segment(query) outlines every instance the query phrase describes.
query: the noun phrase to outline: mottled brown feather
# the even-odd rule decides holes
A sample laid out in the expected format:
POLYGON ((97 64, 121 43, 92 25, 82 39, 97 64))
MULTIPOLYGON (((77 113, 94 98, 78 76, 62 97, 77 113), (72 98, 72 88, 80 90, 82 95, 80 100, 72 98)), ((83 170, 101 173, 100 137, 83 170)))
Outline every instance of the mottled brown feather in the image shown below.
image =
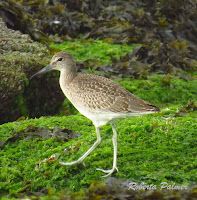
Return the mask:
POLYGON ((68 91, 70 98, 68 98, 76 103, 80 102, 81 106, 88 108, 95 111, 97 110, 102 111, 109 111, 117 113, 140 112, 158 112, 159 108, 150 104, 147 102, 137 97, 118 84, 111 80, 104 77, 99 76, 91 74, 80 74, 75 78, 71 82, 67 87, 72 89, 72 91, 68 91))

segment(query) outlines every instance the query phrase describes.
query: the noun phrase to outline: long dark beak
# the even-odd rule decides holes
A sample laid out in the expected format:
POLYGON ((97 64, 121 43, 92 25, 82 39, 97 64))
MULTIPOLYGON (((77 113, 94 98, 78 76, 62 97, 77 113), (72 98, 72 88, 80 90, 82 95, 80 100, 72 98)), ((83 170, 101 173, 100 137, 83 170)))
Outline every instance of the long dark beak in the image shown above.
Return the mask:
POLYGON ((53 66, 50 64, 48 65, 44 68, 39 71, 30 77, 30 81, 33 77, 40 75, 41 75, 50 71, 53 69, 53 66))

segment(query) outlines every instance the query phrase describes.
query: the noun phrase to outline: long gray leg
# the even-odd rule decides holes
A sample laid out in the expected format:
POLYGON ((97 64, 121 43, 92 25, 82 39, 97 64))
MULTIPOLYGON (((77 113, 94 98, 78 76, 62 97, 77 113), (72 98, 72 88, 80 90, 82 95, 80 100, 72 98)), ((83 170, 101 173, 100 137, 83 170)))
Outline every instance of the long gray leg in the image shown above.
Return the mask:
POLYGON ((113 136, 112 138, 114 150, 113 163, 113 168, 109 170, 108 170, 97 168, 97 170, 101 170, 102 172, 107 173, 107 174, 102 177, 105 177, 110 176, 113 172, 118 171, 117 164, 117 143, 118 137, 115 127, 113 123, 110 123, 112 127, 113 132, 113 136))
POLYGON ((97 140, 96 141, 90 149, 86 152, 85 152, 83 156, 82 156, 77 160, 70 162, 60 162, 60 164, 69 166, 72 165, 78 164, 82 162, 96 147, 101 143, 101 139, 100 130, 98 127, 95 127, 96 129, 97 140))

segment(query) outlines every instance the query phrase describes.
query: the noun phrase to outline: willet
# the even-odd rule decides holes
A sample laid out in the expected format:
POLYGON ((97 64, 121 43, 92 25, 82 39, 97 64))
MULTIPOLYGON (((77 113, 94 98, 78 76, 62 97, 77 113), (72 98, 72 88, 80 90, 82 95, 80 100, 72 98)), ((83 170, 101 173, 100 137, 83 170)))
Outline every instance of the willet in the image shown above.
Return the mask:
POLYGON ((49 65, 42 69, 31 77, 32 78, 35 76, 40 75, 52 70, 60 70, 60 86, 62 90, 65 95, 75 107, 79 112, 88 118, 92 121, 96 129, 97 140, 90 149, 86 152, 77 160, 70 162, 59 162, 63 165, 73 165, 81 163, 101 142, 101 138, 100 131, 99 127, 109 122, 111 124, 113 132, 113 136, 112 138, 114 150, 113 165, 112 169, 108 170, 96 168, 107 174, 104 177, 112 174, 113 172, 118 171, 117 164, 117 142, 118 136, 115 127, 113 123, 115 120, 127 117, 135 116, 159 112, 160 110, 159 108, 137 97, 118 84, 111 80, 97 75, 91 74, 77 74, 76 64, 71 54, 67 52, 59 52, 53 56, 51 61, 49 65))

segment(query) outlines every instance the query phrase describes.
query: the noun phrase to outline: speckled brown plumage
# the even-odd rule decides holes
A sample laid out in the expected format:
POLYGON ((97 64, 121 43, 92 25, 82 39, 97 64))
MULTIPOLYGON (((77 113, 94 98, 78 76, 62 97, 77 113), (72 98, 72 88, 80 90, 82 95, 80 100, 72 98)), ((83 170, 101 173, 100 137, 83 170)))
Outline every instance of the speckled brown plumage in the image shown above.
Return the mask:
POLYGON ((138 112, 148 111, 155 112, 159 111, 158 108, 139 98, 129 92, 118 84, 111 80, 104 77, 99 76, 91 74, 80 74, 73 79, 71 83, 67 87, 67 92, 66 94, 72 102, 76 103, 79 102, 81 106, 85 107, 89 110, 93 110, 97 111, 98 110, 108 112, 108 111, 113 112, 119 113, 138 112), (72 90, 68 89, 72 87, 72 90))

